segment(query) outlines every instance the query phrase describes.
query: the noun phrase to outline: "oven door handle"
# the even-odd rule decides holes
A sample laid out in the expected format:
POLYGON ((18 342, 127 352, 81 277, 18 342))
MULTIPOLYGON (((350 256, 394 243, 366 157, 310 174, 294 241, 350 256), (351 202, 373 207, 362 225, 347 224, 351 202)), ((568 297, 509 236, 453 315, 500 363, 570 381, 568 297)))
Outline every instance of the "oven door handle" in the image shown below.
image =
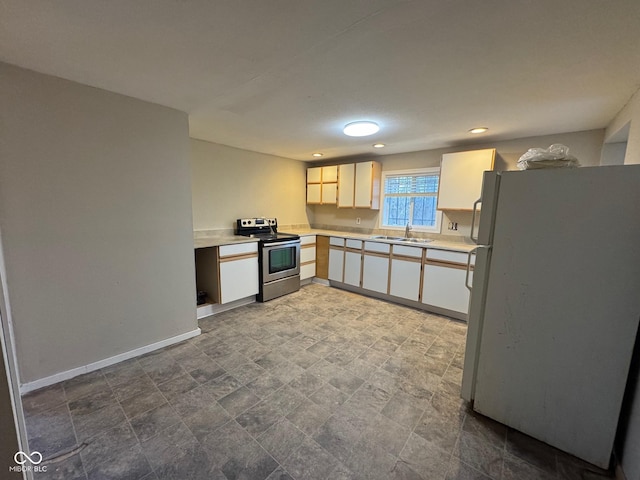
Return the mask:
POLYGON ((285 241, 279 242, 272 242, 263 244, 263 248, 268 249, 285 247, 290 246, 298 245, 300 244, 300 240, 298 239, 296 240, 285 241))

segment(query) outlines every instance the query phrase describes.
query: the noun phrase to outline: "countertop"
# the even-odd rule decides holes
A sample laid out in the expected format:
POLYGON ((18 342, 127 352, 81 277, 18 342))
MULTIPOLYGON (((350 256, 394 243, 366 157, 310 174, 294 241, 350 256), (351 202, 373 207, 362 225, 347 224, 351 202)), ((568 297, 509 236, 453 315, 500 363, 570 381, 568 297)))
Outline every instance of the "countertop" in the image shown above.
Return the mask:
MULTIPOLYGON (((299 230, 295 229, 282 229, 282 233, 287 233, 296 234, 302 236, 317 235, 334 236, 362 240, 370 240, 378 242, 407 245, 426 248, 464 252, 468 252, 474 249, 477 245, 471 243, 440 240, 436 240, 426 243, 410 244, 391 240, 377 239, 372 239, 376 234, 365 234, 349 232, 328 230, 312 229, 299 230)), ((194 248, 202 248, 241 243, 255 242, 259 239, 236 235, 219 235, 217 236, 200 237, 194 239, 194 248)))

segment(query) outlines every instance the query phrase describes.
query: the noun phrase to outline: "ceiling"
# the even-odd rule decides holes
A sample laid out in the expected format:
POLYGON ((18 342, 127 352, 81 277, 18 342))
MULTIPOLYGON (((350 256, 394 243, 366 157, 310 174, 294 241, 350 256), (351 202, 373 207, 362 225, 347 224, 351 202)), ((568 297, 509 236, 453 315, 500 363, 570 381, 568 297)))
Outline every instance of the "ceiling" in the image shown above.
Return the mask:
POLYGON ((447 0, 108 0, 0 0, 0 60, 30 69, 182 110, 189 114, 191 137, 255 151, 308 161, 313 152, 324 152, 324 159, 371 153, 373 143, 382 142, 388 146, 374 152, 387 154, 606 127, 640 85, 640 2, 636 0, 447 0), (382 129, 372 137, 348 138, 340 132, 346 123, 363 119, 375 120, 382 129), (491 128, 487 133, 474 136, 467 131, 479 125, 491 128))

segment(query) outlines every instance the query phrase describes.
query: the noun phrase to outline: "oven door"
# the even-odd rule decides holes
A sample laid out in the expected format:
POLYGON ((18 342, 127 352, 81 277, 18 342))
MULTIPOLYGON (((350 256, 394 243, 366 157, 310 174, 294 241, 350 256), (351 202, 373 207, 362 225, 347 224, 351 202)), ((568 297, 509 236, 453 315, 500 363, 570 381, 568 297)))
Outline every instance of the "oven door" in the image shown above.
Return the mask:
POLYGON ((298 275, 300 271, 300 239, 281 242, 265 243, 262 247, 262 253, 261 257, 262 263, 262 282, 266 283, 288 277, 298 275))

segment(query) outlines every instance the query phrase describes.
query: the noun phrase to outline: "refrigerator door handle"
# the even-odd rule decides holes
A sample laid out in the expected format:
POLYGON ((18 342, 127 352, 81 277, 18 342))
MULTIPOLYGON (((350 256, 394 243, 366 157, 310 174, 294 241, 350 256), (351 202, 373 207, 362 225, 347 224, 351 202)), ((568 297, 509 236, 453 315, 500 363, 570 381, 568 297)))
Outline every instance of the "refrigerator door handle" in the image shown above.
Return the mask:
POLYGON ((471 258, 473 254, 474 254, 478 247, 476 247, 468 252, 467 261, 465 280, 465 284, 466 288, 470 291, 472 291, 472 287, 469 283, 470 272, 471 266, 471 258))
POLYGON ((476 243, 478 242, 478 237, 474 235, 476 219, 476 215, 477 209, 478 204, 482 202, 482 198, 480 198, 473 203, 472 218, 470 237, 473 242, 476 243))

